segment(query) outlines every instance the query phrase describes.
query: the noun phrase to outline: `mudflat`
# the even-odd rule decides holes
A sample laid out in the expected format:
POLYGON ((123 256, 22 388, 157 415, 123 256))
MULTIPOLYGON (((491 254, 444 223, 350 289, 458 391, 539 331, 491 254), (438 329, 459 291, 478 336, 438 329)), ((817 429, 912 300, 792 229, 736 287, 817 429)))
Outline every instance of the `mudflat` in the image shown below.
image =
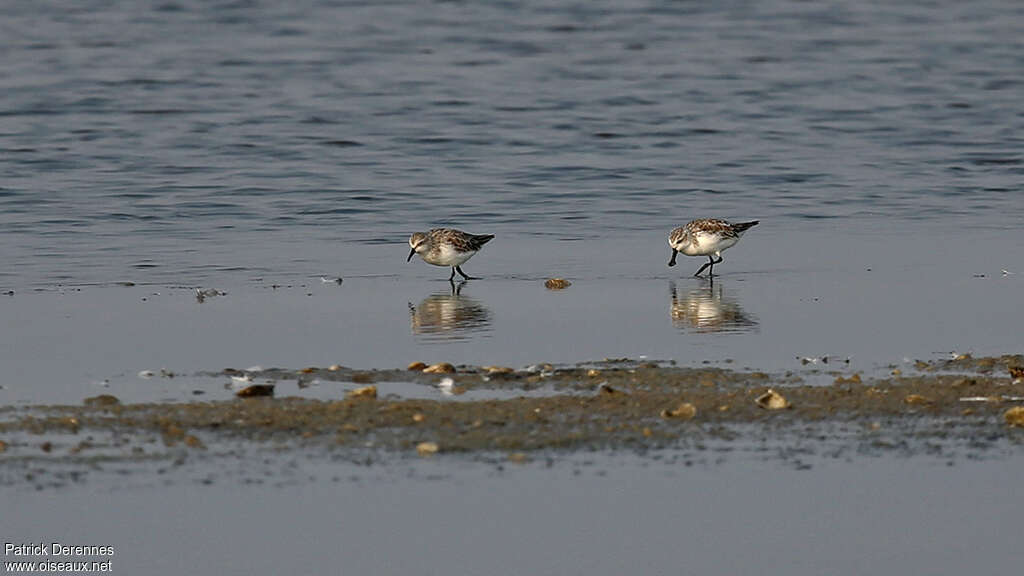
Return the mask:
MULTIPOLYGON (((472 458, 520 462, 592 451, 673 452, 691 460, 705 450, 720 453, 753 448, 785 456, 793 449, 840 454, 923 453, 952 457, 981 457, 999 450, 1020 450, 1024 443, 1024 380, 1019 375, 1024 359, 1021 355, 976 358, 964 355, 945 361, 917 362, 907 375, 897 368, 886 378, 862 378, 859 373, 829 372, 835 379, 828 385, 805 384, 799 377, 720 369, 698 369, 616 358, 583 366, 534 365, 520 370, 497 366, 412 366, 412 370, 356 370, 344 367, 262 370, 257 377, 232 368, 210 375, 234 380, 239 396, 247 395, 237 381, 259 381, 264 395, 208 402, 122 404, 114 395, 95 395, 79 405, 45 405, 0 408, 0 459, 34 469, 33 479, 45 478, 48 467, 94 469, 105 464, 189 459, 228 461, 239 454, 230 447, 268 444, 283 452, 328 450, 335 457, 357 460, 459 454, 472 458), (288 397, 287 389, 313 381, 338 384, 337 400, 288 397)), ((16 466, 6 466, 5 483, 21 483, 16 466)))

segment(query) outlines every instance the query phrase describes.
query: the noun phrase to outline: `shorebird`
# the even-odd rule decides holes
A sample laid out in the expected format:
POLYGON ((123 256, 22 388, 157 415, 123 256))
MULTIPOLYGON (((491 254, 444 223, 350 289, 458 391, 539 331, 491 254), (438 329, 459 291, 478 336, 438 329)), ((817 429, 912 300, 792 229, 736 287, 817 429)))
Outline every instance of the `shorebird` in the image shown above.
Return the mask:
POLYGON ((456 271, 466 280, 477 279, 466 275, 460 267, 474 255, 489 241, 495 237, 491 235, 476 235, 449 228, 435 228, 425 233, 419 232, 412 234, 409 239, 409 244, 411 248, 407 262, 417 253, 427 263, 437 266, 452 266, 452 271, 449 281, 453 283, 456 271))
POLYGON ((717 219, 697 219, 689 222, 684 226, 674 229, 670 234, 668 242, 673 251, 667 266, 673 267, 676 263, 676 257, 679 252, 689 256, 708 256, 709 260, 696 272, 695 276, 699 276, 704 269, 710 267, 709 276, 713 276, 713 265, 722 262, 721 252, 735 245, 746 230, 760 222, 756 221, 741 223, 731 223, 725 220, 717 219))

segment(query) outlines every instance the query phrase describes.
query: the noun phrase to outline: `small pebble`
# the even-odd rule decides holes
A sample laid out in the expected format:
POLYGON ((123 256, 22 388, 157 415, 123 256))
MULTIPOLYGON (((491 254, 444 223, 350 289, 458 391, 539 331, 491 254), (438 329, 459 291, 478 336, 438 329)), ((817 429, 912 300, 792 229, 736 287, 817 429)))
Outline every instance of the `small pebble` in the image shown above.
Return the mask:
POLYGON ((423 442, 418 444, 416 448, 418 453, 423 456, 433 455, 439 452, 439 447, 437 443, 433 442, 423 442))
POLYGON ((449 363, 445 362, 431 365, 421 370, 425 373, 455 373, 456 371, 455 367, 449 363))
POLYGON ((670 410, 666 409, 661 412, 661 417, 668 419, 672 419, 689 420, 695 417, 697 410, 695 406, 691 403, 684 402, 675 408, 670 410))
POLYGON ((571 286, 571 282, 567 280, 560 278, 550 278, 545 283, 545 287, 550 290, 559 290, 564 289, 571 286))
POLYGON ((362 387, 352 390, 347 393, 347 397, 352 398, 366 398, 373 399, 377 398, 377 387, 372 385, 362 387))
POLYGON ((274 385, 268 384, 257 384, 248 386, 239 390, 235 394, 236 396, 241 398, 260 397, 272 397, 274 394, 274 385))
POLYGON ((921 395, 915 394, 908 394, 904 399, 904 403, 911 405, 922 405, 929 404, 930 400, 925 397, 921 395))
POLYGON ((1014 427, 1024 427, 1024 407, 1015 407, 1007 410, 1004 414, 1004 418, 1007 424, 1014 427))
POLYGON ((770 410, 775 410, 789 408, 791 405, 782 395, 771 389, 754 399, 760 407, 770 410))
POLYGON ((485 366, 481 368, 489 373, 487 374, 507 374, 514 373, 514 369, 509 367, 497 366, 485 366))

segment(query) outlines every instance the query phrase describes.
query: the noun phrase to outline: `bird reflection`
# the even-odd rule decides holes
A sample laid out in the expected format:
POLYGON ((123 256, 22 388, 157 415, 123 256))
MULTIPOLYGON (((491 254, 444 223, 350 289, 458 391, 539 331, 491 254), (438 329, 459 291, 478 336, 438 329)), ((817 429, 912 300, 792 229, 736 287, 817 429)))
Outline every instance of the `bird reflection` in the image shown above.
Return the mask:
POLYGON ((434 339, 459 340, 469 338, 473 333, 489 331, 491 322, 491 311, 471 297, 460 294, 466 281, 457 284, 451 283, 451 290, 433 294, 423 299, 417 307, 409 303, 412 333, 434 339))
POLYGON ((682 293, 677 289, 675 282, 670 282, 671 304, 670 313, 673 325, 679 329, 703 333, 716 332, 748 332, 757 330, 758 324, 756 318, 744 312, 738 300, 725 293, 722 283, 710 279, 702 282, 701 286, 682 293))

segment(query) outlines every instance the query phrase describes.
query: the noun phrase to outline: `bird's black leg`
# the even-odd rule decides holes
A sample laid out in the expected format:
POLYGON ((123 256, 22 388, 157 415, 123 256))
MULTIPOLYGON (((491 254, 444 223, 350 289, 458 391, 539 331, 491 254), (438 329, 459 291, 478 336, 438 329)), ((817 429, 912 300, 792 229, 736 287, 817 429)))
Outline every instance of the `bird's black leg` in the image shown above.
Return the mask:
POLYGON ((720 254, 718 260, 714 260, 710 255, 709 257, 712 261, 710 262, 711 266, 709 272, 709 278, 713 277, 713 265, 717 263, 721 263, 723 260, 723 258, 720 254))
POLYGON ((712 273, 713 271, 713 267, 714 261, 713 257, 709 256, 709 262, 706 263, 696 272, 694 276, 700 276, 701 272, 702 272, 707 268, 710 266, 712 267, 712 273))
MULTIPOLYGON (((454 270, 457 270, 460 275, 465 279, 467 280, 476 279, 480 279, 477 277, 472 277, 465 274, 459 266, 454 266, 454 270)), ((453 278, 454 276, 454 271, 453 272, 453 278)))
POLYGON ((456 267, 453 267, 452 270, 451 275, 449 278, 449 282, 452 283, 453 283, 456 271, 456 267))

